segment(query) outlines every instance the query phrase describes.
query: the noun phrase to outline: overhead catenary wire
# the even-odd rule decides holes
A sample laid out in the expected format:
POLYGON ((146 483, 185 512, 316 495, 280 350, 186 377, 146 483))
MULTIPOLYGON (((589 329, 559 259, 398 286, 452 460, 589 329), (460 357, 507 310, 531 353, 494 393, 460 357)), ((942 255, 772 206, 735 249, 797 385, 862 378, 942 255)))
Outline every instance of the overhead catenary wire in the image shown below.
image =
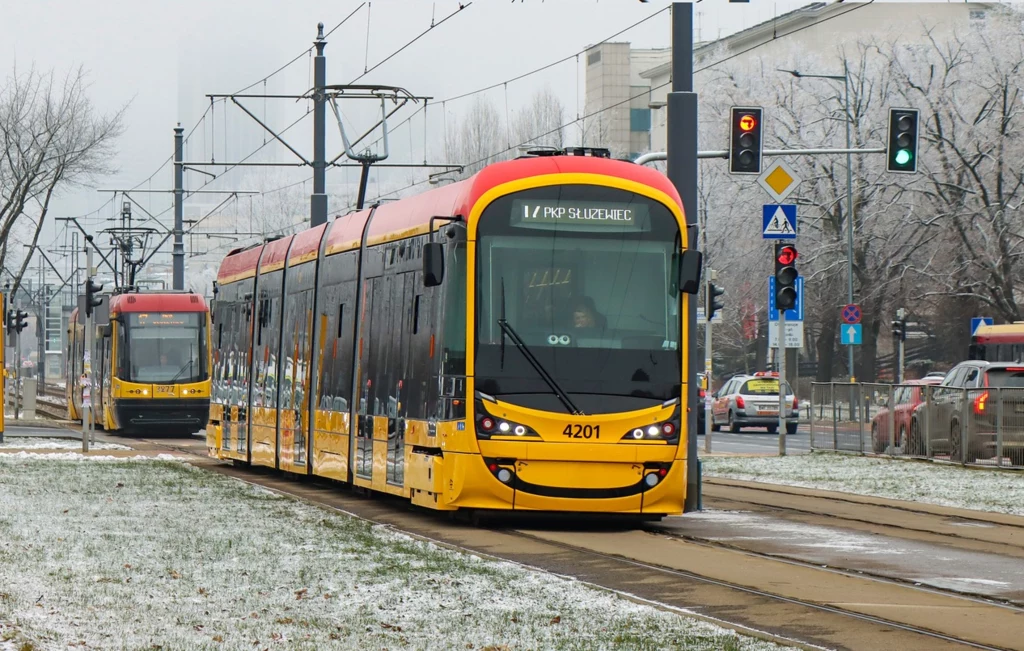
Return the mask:
MULTIPOLYGON (((371 67, 365 68, 363 73, 348 83, 355 83, 384 64, 421 39, 421 38, 453 17, 471 6, 474 2, 466 2, 465 4, 460 3, 459 8, 435 23, 432 21, 430 26, 405 44, 371 67)), ((368 54, 369 38, 367 38, 367 64, 368 62, 368 54)))
MULTIPOLYGON (((622 105, 655 91, 671 85, 671 80, 624 100, 603 107, 581 117, 578 113, 576 119, 542 134, 536 135, 514 147, 509 147, 466 165, 466 168, 486 162, 515 148, 558 132, 575 124, 622 105)), ((771 43, 809 28, 840 17, 874 3, 875 0, 869 0, 868 2, 853 5, 844 12, 827 17, 818 22, 798 27, 783 34, 774 34, 768 39, 694 70, 694 74, 708 70, 735 58, 771 43)), ((474 91, 442 100, 442 104, 499 87, 507 83, 546 69, 563 62, 568 58, 563 59, 506 81, 497 83, 474 91)), ((598 45, 618 36, 670 8, 666 7, 657 12, 598 43, 598 45)), ((383 194, 376 198, 379 199, 396 194, 428 182, 428 178, 383 194)), ((572 56, 578 56, 595 46, 590 46, 572 56)), ((405 122, 396 125, 396 129, 405 122)))
MULTIPOLYGON (((237 91, 233 94, 240 94, 262 83, 266 83, 271 78, 285 70, 313 51, 314 47, 311 46, 301 52, 292 59, 280 67, 264 77, 237 91)), ((364 2, 359 5, 343 19, 324 35, 325 39, 342 26, 368 3, 364 2)))
MULTIPOLYGON (((628 26, 605 38, 574 53, 524 73, 521 73, 503 81, 492 84, 440 100, 443 106, 448 102, 453 102, 486 92, 504 86, 507 93, 507 85, 547 70, 573 59, 577 61, 577 86, 578 84, 578 73, 579 55, 585 54, 588 50, 610 41, 654 18, 664 12, 669 10, 669 7, 665 7, 628 26)), ((406 118, 388 129, 389 135, 409 122, 420 112, 425 110, 425 105, 420 107, 406 118)), ((381 138, 377 138, 370 146, 377 144, 381 138)), ((577 105, 579 103, 577 88, 577 105)))

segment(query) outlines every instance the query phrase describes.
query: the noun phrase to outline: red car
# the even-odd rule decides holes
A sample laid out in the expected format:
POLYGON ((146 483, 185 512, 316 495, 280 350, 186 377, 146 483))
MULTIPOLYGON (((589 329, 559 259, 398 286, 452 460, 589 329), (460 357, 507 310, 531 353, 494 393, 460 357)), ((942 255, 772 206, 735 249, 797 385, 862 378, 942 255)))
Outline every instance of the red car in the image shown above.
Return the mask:
POLYGON ((886 407, 879 409, 872 420, 871 431, 873 452, 881 454, 890 446, 889 426, 890 406, 893 410, 893 422, 896 434, 894 443, 897 448, 903 446, 911 426, 911 416, 916 407, 924 401, 925 397, 923 387, 929 385, 936 386, 942 383, 942 378, 936 377, 930 377, 920 380, 908 380, 906 384, 894 387, 894 393, 893 398, 886 407))

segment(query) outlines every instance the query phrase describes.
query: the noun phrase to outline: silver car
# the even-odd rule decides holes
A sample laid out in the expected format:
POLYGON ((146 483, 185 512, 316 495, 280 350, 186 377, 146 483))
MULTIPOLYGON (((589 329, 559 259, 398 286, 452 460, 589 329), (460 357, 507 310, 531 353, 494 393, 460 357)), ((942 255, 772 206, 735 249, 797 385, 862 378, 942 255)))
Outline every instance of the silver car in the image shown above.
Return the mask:
MULTIPOLYGON (((728 426, 730 432, 737 433, 744 427, 765 427, 770 434, 778 431, 779 417, 779 387, 780 383, 777 373, 757 373, 753 375, 741 375, 733 377, 712 396, 712 430, 717 431, 724 425, 728 426)), ((798 403, 791 387, 788 383, 784 383, 786 394, 786 432, 795 435, 798 425, 798 403)))

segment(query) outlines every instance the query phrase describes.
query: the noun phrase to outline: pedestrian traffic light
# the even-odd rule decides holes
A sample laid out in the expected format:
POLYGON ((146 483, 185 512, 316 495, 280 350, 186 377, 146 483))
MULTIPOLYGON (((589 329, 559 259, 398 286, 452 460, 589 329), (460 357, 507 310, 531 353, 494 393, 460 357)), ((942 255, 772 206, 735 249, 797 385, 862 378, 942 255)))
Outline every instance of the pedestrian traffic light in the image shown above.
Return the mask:
POLYGON ((898 319, 893 321, 892 322, 892 333, 895 339, 899 341, 905 341, 907 333, 906 328, 906 319, 898 319))
POLYGON ((15 330, 19 335, 27 326, 27 321, 28 313, 20 310, 16 310, 15 315, 15 330))
POLYGON ((103 285, 94 283, 90 278, 85 281, 85 311, 87 317, 91 317, 94 311, 94 308, 102 304, 102 298, 97 294, 103 289, 103 285))
POLYGON ((792 309, 796 307, 797 297, 797 291, 796 287, 798 275, 795 265, 798 255, 795 245, 776 242, 775 247, 775 306, 779 311, 792 309))
POLYGON ((719 298, 726 293, 724 289, 709 281, 706 286, 705 301, 705 313, 707 322, 711 321, 717 311, 723 309, 725 303, 719 298))
POLYGON ((919 130, 919 111, 915 109, 890 109, 889 116, 887 156, 887 172, 916 173, 917 169, 919 130))
POLYGON ((731 113, 730 161, 730 174, 760 174, 762 159, 762 117, 763 109, 759 107, 732 107, 731 113))

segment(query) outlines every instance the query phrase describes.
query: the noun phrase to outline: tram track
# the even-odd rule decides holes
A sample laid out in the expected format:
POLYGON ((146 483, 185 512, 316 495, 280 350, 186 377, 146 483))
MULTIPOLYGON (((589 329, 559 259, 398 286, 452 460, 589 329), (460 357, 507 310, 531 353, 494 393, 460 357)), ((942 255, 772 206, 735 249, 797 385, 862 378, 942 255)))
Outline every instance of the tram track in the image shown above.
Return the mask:
POLYGON ((1024 608, 968 594, 920 586, 837 567, 824 568, 798 559, 761 555, 708 540, 689 540, 659 526, 639 530, 568 524, 564 519, 532 528, 517 526, 482 528, 447 518, 443 514, 414 509, 405 501, 380 496, 370 499, 321 480, 296 481, 263 469, 232 466, 206 458, 204 443, 146 439, 144 445, 197 455, 192 464, 334 510, 339 510, 408 534, 471 553, 517 562, 576 579, 748 631, 763 631, 778 640, 841 649, 893 648, 930 650, 947 648, 1020 649, 1018 638, 1007 633, 1024 622, 1024 608))
POLYGON ((754 512, 781 514, 799 522, 822 525, 839 525, 858 531, 895 536, 910 540, 935 542, 973 551, 985 551, 1024 559, 1024 518, 1012 515, 869 497, 835 492, 817 491, 787 486, 711 478, 705 478, 703 488, 705 506, 720 510, 742 510, 754 512))

